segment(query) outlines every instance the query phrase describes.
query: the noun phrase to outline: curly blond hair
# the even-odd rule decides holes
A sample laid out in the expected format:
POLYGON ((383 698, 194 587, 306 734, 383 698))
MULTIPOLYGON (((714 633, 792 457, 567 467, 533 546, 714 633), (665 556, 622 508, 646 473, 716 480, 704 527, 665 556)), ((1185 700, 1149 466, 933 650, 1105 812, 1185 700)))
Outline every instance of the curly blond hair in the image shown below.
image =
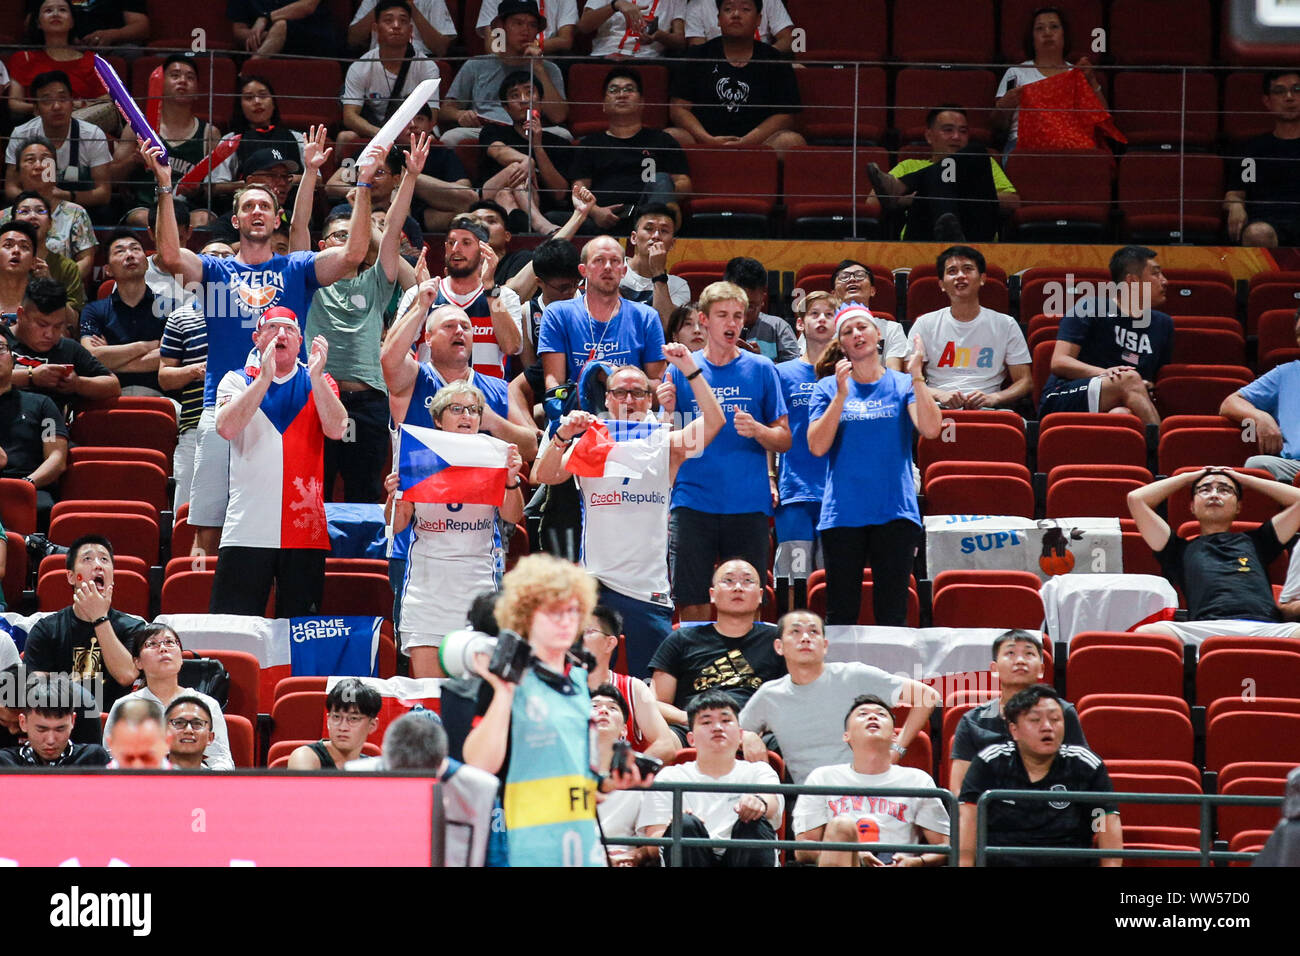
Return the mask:
POLYGON ((579 604, 580 616, 584 621, 596 604, 597 588, 595 580, 579 566, 553 556, 539 553, 523 557, 503 579, 503 589, 495 607, 495 615, 500 626, 514 631, 527 638, 534 613, 540 608, 577 598, 579 604))

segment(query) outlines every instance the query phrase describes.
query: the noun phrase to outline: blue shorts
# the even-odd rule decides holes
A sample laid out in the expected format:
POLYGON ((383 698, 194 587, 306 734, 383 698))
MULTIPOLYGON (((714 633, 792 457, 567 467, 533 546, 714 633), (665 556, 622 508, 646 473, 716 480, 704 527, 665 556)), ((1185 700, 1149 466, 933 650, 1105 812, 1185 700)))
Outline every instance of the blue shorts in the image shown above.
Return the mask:
POLYGON ((1070 382, 1043 396, 1041 400, 1039 413, 1041 417, 1054 412, 1100 412, 1101 377, 1094 377, 1070 382))
POLYGON ((821 501, 803 501, 779 505, 775 512, 774 521, 777 544, 774 558, 773 577, 778 580, 806 580, 814 568, 820 565, 819 537, 816 528, 821 513, 821 501))

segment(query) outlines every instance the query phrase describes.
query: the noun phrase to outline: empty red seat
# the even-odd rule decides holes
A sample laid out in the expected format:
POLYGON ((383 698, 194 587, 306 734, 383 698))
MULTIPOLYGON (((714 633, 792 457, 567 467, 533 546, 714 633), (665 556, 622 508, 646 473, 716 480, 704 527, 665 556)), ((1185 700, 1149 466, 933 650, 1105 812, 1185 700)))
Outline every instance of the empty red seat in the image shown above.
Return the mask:
MULTIPOLYGON (((1239 428, 1228 426, 1220 428, 1177 428, 1162 434, 1159 440, 1158 451, 1159 473, 1171 474, 1183 467, 1222 465, 1237 467, 1243 465, 1247 458, 1258 453, 1256 442, 1244 441, 1244 434, 1239 428)), ((1226 426, 1228 421, 1221 419, 1226 426)))
POLYGON ((933 609, 933 619, 935 627, 983 627, 1041 629, 1043 622, 1043 605, 1039 590, 1018 585, 983 584, 951 584, 935 595, 933 609))
POLYGON ((926 469, 924 479, 925 487, 938 478, 951 475, 972 476, 982 475, 991 476, 1008 476, 1022 479, 1027 482, 1032 482, 1032 476, 1024 464, 1010 462, 990 461, 942 460, 930 463, 926 469))
POLYGON ((732 234, 766 226, 778 196, 778 161, 776 152, 766 148, 728 149, 696 145, 685 147, 692 182, 693 192, 688 204, 692 221, 698 230, 711 234, 732 234), (745 169, 745 177, 737 177, 736 170, 745 169))
POLYGON ((1081 712, 1092 707, 1109 706, 1172 711, 1191 718, 1191 708, 1184 698, 1162 695, 1115 693, 1093 693, 1077 702, 1077 710, 1081 712))
POLYGON ((878 148, 861 149, 856 154, 851 147, 807 147, 787 155, 784 161, 784 189, 787 220, 794 236, 809 238, 848 238, 865 230, 875 236, 881 213, 880 201, 875 197, 865 170, 867 162, 888 163, 888 153, 878 148), (854 177, 855 162, 859 173, 854 177), (856 200, 852 189, 857 189, 856 200))
POLYGON ((8 531, 16 532, 24 536, 36 532, 37 522, 37 499, 35 486, 23 479, 15 478, 0 478, 0 524, 8 531))
POLYGON ((155 464, 139 461, 117 461, 83 460, 75 463, 66 471, 62 479, 61 494, 62 501, 130 500, 148 503, 159 511, 167 509, 170 502, 167 473, 155 464))
POLYGON ((1038 471, 1044 473, 1061 464, 1121 464, 1133 466, 1144 466, 1147 460, 1145 436, 1127 428, 1114 428, 1101 425, 1070 425, 1050 429, 1040 434, 1038 449, 1038 471))
POLYGON ((76 444, 154 448, 170 459, 174 453, 177 437, 175 417, 158 411, 130 408, 84 411, 77 416, 70 429, 70 440, 76 444))
MULTIPOLYGON (((1219 238, 1223 221, 1222 205, 1224 188, 1223 161, 1217 156, 1188 153, 1128 153, 1120 160, 1117 187, 1117 205, 1123 217, 1123 234, 1134 242, 1171 243, 1213 243, 1219 238)), ((1174 311, 1173 289, 1170 291, 1167 311, 1174 311)), ((1213 92, 1214 78, 1207 74, 1202 74, 1213 92)), ((1214 115, 1210 113, 1207 118, 1213 134, 1214 115)))
POLYGON ((671 274, 685 279, 690 287, 692 300, 696 300, 707 285, 717 281, 721 281, 725 273, 726 261, 696 260, 683 260, 670 267, 671 274))
POLYGON ((160 533, 156 520, 139 515, 84 513, 61 514, 51 520, 49 538, 52 542, 66 546, 84 534, 99 534, 108 538, 113 544, 115 553, 139 557, 151 566, 158 563, 160 533))
POLYGON ((215 567, 211 570, 183 571, 167 576, 162 584, 160 611, 165 614, 194 613, 208 613, 215 571, 215 567))
POLYGON ((1293 316, 1300 305, 1300 284, 1284 283, 1279 282, 1258 285, 1249 290, 1247 302, 1247 333, 1258 329, 1261 315, 1272 310, 1289 310, 1293 316))
MULTIPOLYGON (((1111 110, 1117 124, 1128 137, 1130 147, 1153 147, 1171 151, 1170 158, 1175 159, 1183 146, 1204 147, 1214 144, 1218 131, 1218 90, 1216 77, 1212 73, 1196 71, 1141 72, 1119 71, 1112 78, 1111 110)), ((1128 153, 1125 162, 1139 154, 1128 153)))
POLYGON ((1070 478, 1052 483, 1048 489, 1045 514, 1047 518, 1101 517, 1128 517, 1127 498, 1129 492, 1141 488, 1143 483, 1132 479, 1088 478, 1070 478))
MULTIPOLYGON (((1201 280, 1168 281, 1163 311, 1175 316, 1203 315, 1208 316, 1236 316, 1236 292, 1216 282, 1201 280)), ((1176 357, 1177 343, 1175 343, 1175 361, 1192 361, 1176 357)))
POLYGON ((1110 282, 1108 270, 1085 268, 1054 269, 1032 268, 1021 274, 1020 314, 1022 321, 1042 314, 1060 319, 1070 309, 1074 302, 1095 297, 1097 283, 1110 282))
MULTIPOLYGON (((805 137, 812 142, 826 141, 841 142, 875 143, 883 140, 886 127, 886 78, 884 69, 844 64, 837 66, 811 66, 796 71, 802 107, 799 118, 805 137)), ((786 159, 787 163, 797 153, 789 153, 786 159)))
POLYGON ((1156 407, 1161 414, 1216 414, 1223 401, 1244 386, 1239 380, 1227 378, 1186 376, 1164 378, 1158 382, 1156 394, 1156 407))
POLYGON ((1123 646, 1093 645, 1070 651, 1066 671, 1067 690, 1072 699, 1081 699, 1091 693, 1142 693, 1181 697, 1183 690, 1183 655, 1163 648, 1127 644, 1123 646))
MULTIPOLYGON (((1218 839, 1231 841, 1237 834, 1252 830, 1261 830, 1276 827, 1281 818, 1281 806, 1274 805, 1221 805, 1217 807, 1218 839)), ((1273 777, 1247 777, 1230 780, 1227 784, 1220 783, 1218 793, 1227 796, 1264 796, 1283 797, 1286 787, 1285 778, 1273 777)))
POLYGON ((1110 215, 1113 158, 1108 151, 1096 150, 1073 153, 1033 153, 1017 149, 1009 158, 1007 173, 1021 197, 1021 204, 1012 219, 1015 237, 1022 241, 1099 241, 1110 215))
POLYGON ((226 7, 214 4, 206 5, 177 4, 166 0, 148 0, 146 8, 149 18, 149 46, 159 48, 170 48, 191 49, 196 40, 194 31, 198 28, 205 49, 232 49, 235 45, 231 22, 226 16, 226 7))
POLYGON ((226 712, 243 718, 255 724, 262 709, 260 703, 261 667, 257 657, 247 651, 203 649, 198 651, 200 656, 221 661, 231 679, 226 712))
POLYGON ((321 609, 321 614, 392 617, 393 593, 391 584, 386 575, 369 573, 326 572, 321 609))
MULTIPOLYGON (((806 30, 806 48, 800 56, 810 60, 882 61, 886 54, 886 5, 884 0, 862 0, 854 5, 852 16, 846 16, 840 0, 800 0, 792 7, 796 23, 806 30)), ((883 96, 878 102, 884 102, 883 96)))
MULTIPOLYGON (((1107 761, 1113 758, 1134 759, 1188 760, 1193 758, 1194 733, 1191 721, 1186 715, 1170 710, 1107 706, 1099 706, 1080 712, 1079 719, 1090 748, 1107 761)), ((1071 661, 1068 670, 1072 672, 1075 664, 1071 661)))
POLYGON ((969 423, 956 423, 950 428, 946 425, 938 439, 921 438, 918 444, 917 461, 923 477, 930 463, 942 460, 978 460, 1023 463, 1025 459, 1025 437, 1022 432, 1008 425, 973 422, 969 423))
POLYGON ((1117 63, 1136 65, 1162 65, 1171 64, 1203 67, 1211 61, 1211 14, 1209 0, 1113 0, 1110 9, 1110 52, 1117 63))
POLYGON ((927 483, 925 509, 927 514, 981 514, 1014 515, 1029 518, 1034 517, 1034 498, 1033 489, 1029 482, 1020 477, 951 475, 932 479, 927 483))
POLYGON ((1240 698, 1271 697, 1300 698, 1300 654, 1274 650, 1258 650, 1237 648, 1215 650, 1201 655, 1196 669, 1197 701, 1202 706, 1220 698, 1235 697, 1240 698))
MULTIPOLYGON (((894 5, 892 23, 892 49, 895 60, 903 62, 990 63, 995 55, 994 13, 992 4, 970 5, 957 0, 933 0, 923 5, 900 3, 894 5)), ((876 28, 883 33, 883 21, 877 21, 876 28)), ((935 100, 933 105, 945 100, 935 100)))
POLYGON ((1239 761, 1287 761, 1300 764, 1300 713, 1255 712, 1235 711, 1207 718, 1205 766, 1207 770, 1217 771, 1228 764, 1239 761))
MULTIPOLYGON (((1158 804, 1123 801, 1119 806, 1121 818, 1126 831, 1129 826, 1170 826, 1199 828, 1200 812, 1196 805, 1178 805, 1158 804)), ((1194 795, 1203 793, 1200 784, 1181 776, 1152 774, 1111 773, 1110 777, 1115 793, 1146 793, 1194 795)))

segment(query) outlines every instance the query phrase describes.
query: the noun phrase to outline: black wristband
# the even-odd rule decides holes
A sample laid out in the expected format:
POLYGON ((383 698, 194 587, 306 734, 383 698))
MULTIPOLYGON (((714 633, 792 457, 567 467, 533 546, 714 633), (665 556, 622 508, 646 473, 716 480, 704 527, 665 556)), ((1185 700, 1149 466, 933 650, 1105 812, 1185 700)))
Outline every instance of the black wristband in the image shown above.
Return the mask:
POLYGON ((105 623, 109 621, 109 617, 105 615, 91 622, 90 621, 92 628, 97 628, 101 624, 105 623))
POLYGON ((691 381, 702 374, 702 369, 698 367, 695 371, 685 376, 687 382, 691 381))
POLYGON ((557 434, 552 443, 563 448, 568 448, 573 442, 574 438, 572 437, 566 439, 561 437, 557 434))
POLYGON ((507 490, 515 490, 520 488, 522 483, 521 479, 517 478, 514 484, 506 484, 505 486, 507 490))
POLYGON ((661 273, 651 278, 652 283, 668 283, 669 277, 667 273, 661 273))

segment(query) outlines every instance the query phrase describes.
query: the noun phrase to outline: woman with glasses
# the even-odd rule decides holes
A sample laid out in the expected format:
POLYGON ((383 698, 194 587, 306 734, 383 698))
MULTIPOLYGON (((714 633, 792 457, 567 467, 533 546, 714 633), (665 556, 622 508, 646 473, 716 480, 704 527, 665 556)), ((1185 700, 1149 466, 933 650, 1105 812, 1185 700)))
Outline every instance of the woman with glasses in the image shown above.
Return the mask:
MULTIPOLYGON (((516 445, 510 444, 505 497, 499 506, 478 504, 393 502, 393 532, 395 536, 414 523, 414 532, 401 591, 400 611, 402 651, 410 657, 410 674, 415 678, 445 676, 438 661, 438 650, 445 634, 464 625, 474 595, 484 590, 495 590, 504 567, 504 554, 498 520, 512 525, 522 519, 524 504, 521 475, 523 460, 516 445)), ((435 428, 470 435, 480 433, 486 398, 481 389, 462 381, 443 386, 433 397, 429 410, 435 428)))
MULTIPOLYGON (((98 243, 91 218, 85 207, 71 200, 55 198, 56 180, 52 174, 56 167, 55 151, 48 140, 40 137, 27 139, 19 143, 15 157, 15 168, 21 197, 33 195, 44 199, 44 206, 50 221, 44 244, 45 249, 74 260, 83 281, 90 279, 98 243)), ((14 216, 12 207, 0 216, 0 221, 7 221, 14 216)))
POLYGON ((139 698, 153 701, 165 709, 175 697, 182 693, 199 697, 207 706, 211 714, 214 739, 204 752, 204 764, 210 770, 228 770, 234 768, 226 724, 219 704, 215 699, 192 688, 182 687, 178 680, 182 662, 183 646, 178 634, 166 624, 153 624, 139 629, 134 636, 132 651, 134 666, 143 674, 143 686, 115 702, 109 716, 109 724, 113 724, 113 715, 124 701, 139 698))
POLYGON ((922 530, 911 457, 913 431, 934 440, 942 428, 941 414, 923 379, 924 353, 918 339, 902 373, 886 367, 882 358, 882 335, 868 310, 854 303, 836 314, 835 336, 815 366, 819 379, 809 400, 807 442, 811 454, 828 458, 818 531, 820 535, 826 570, 827 606, 826 624, 858 624, 864 568, 872 568, 875 625, 906 627, 908 584, 922 530))
POLYGON ((504 579, 502 593, 496 604, 496 622, 528 641, 532 661, 517 684, 488 671, 488 655, 476 655, 476 664, 483 679, 477 710, 480 719, 462 745, 465 763, 499 776, 505 829, 504 838, 495 828, 489 846, 489 865, 532 866, 604 866, 607 861, 596 820, 596 791, 639 786, 642 779, 634 772, 612 780, 598 779, 592 769, 589 728, 591 703, 586 671, 569 654, 596 602, 596 581, 575 565, 544 553, 524 557, 504 579))

